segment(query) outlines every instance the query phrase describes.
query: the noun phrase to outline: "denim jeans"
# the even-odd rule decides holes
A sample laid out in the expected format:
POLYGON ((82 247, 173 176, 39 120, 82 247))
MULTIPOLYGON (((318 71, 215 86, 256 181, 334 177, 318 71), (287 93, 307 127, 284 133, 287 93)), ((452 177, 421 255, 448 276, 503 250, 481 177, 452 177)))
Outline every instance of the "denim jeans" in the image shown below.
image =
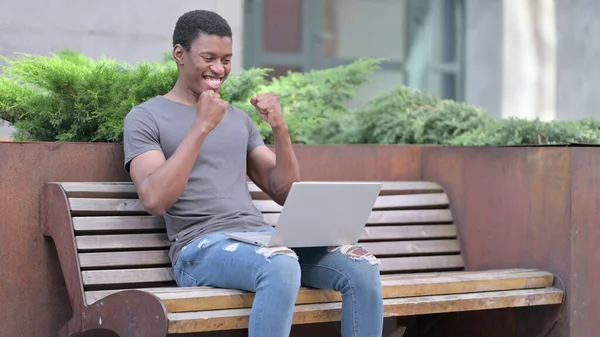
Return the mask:
POLYGON ((368 337, 381 336, 383 328, 383 302, 378 260, 371 254, 358 246, 347 246, 332 248, 297 248, 293 250, 285 247, 265 248, 233 240, 220 233, 215 233, 196 240, 183 248, 174 266, 174 273, 177 284, 182 287, 201 286, 209 286, 243 290, 256 293, 250 315, 249 337, 284 337, 290 334, 296 298, 301 285, 321 289, 332 289, 342 293, 342 337, 368 337))

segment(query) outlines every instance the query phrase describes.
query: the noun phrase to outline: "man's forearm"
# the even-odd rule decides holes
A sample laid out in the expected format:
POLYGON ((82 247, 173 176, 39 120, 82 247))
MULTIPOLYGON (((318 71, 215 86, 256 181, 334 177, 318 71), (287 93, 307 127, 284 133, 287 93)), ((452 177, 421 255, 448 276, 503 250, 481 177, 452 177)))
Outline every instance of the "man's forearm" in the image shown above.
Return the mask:
POLYGON ((292 145, 287 126, 281 126, 283 127, 274 128, 273 131, 275 143, 276 163, 275 167, 271 173, 271 189, 278 203, 283 204, 293 183, 300 180, 300 176, 299 167, 292 145))
POLYGON ((148 211, 156 215, 163 215, 179 198, 185 189, 192 169, 196 161, 199 152, 208 133, 207 131, 201 129, 200 124, 194 124, 182 141, 172 156, 167 160, 155 171, 143 180, 140 190, 141 198, 148 211))

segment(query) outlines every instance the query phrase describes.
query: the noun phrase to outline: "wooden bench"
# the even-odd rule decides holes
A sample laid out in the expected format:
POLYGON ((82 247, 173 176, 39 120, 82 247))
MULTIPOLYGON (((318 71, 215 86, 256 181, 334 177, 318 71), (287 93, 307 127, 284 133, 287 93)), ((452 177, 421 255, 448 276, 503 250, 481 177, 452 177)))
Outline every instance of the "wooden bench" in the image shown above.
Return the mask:
MULTIPOLYGON (((49 183, 44 186, 42 218, 44 235, 52 238, 56 247, 73 311, 73 317, 61 329, 58 336, 71 336, 80 332, 96 329, 110 329, 122 337, 137 336, 152 337, 170 334, 247 328, 253 294, 235 290, 204 287, 178 288, 174 282, 167 251, 169 246, 162 218, 151 216, 145 212, 132 184, 126 183, 49 183)), ((430 182, 385 182, 368 222, 369 236, 361 239, 361 244, 380 258, 386 317, 530 306, 553 305, 563 303, 563 291, 553 287, 554 275, 541 270, 521 269, 479 271, 465 271, 460 242, 446 195, 440 185, 430 182)), ((337 292, 303 288, 299 293, 293 323, 299 324, 340 321, 341 297, 337 292)), ((253 183, 248 184, 255 203, 269 223, 274 223, 281 207, 269 199, 253 183)))

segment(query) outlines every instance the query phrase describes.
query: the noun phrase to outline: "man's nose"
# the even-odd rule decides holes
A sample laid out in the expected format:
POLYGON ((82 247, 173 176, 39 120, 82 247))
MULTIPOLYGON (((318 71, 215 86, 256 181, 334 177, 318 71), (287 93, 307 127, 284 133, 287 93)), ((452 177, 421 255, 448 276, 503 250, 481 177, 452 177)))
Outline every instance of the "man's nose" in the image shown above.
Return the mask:
POLYGON ((218 61, 211 63, 210 70, 216 75, 223 76, 225 71, 224 65, 219 61, 218 61))

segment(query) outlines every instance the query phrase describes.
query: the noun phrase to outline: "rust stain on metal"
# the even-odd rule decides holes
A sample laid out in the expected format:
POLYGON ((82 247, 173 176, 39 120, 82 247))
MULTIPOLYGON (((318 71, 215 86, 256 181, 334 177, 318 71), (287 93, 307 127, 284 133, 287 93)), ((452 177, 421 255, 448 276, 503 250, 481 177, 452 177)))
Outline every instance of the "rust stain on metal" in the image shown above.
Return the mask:
POLYGON ((597 321, 600 316, 600 301, 597 297, 600 289, 600 211, 598 207, 600 203, 600 148, 573 148, 571 158, 572 181, 571 188, 572 258, 571 258, 572 270, 570 300, 571 308, 571 336, 589 336, 596 335, 597 321))
POLYGON ((130 180, 122 167, 122 152, 120 144, 71 144, 2 142, 0 146, 0 220, 3 233, 0 244, 0 309, 0 326, 2 326, 2 335, 11 336, 54 336, 56 332, 70 317, 71 311, 65 285, 59 265, 58 257, 51 241, 43 239, 40 221, 40 200, 43 183, 53 181, 109 181, 130 180))
POLYGON ((415 146, 408 146, 352 145, 300 146, 295 146, 296 155, 300 164, 302 180, 419 180, 421 176, 421 147, 415 146))
MULTIPOLYGON (((564 282, 568 291, 571 272, 570 179, 570 148, 538 148, 437 148, 422 148, 423 160, 423 179, 437 181, 448 189, 468 270, 503 268, 528 267, 547 270, 559 276, 564 282)), ((551 336, 568 335, 568 310, 551 336)), ((535 315, 536 319, 553 320, 558 313, 540 311, 541 316, 535 315)), ((518 323, 528 325, 518 318, 518 323)))

